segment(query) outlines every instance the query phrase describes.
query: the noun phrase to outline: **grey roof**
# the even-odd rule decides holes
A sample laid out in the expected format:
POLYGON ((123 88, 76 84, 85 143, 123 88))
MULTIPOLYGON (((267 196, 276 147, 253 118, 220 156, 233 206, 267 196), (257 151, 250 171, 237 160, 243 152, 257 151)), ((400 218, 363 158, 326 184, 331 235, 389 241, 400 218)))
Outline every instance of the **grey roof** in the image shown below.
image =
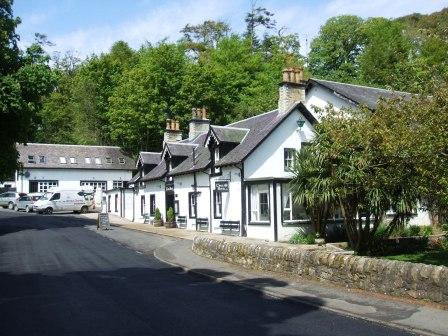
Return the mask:
POLYGON ((27 145, 17 144, 17 149, 19 153, 19 160, 26 169, 33 168, 52 168, 75 169, 100 169, 123 170, 133 170, 135 167, 135 161, 123 152, 119 147, 111 146, 96 146, 76 145, 54 144, 28 143, 27 145), (28 156, 34 156, 36 163, 28 163, 28 156), (66 164, 60 163, 60 157, 66 157, 66 164), (40 163, 39 156, 45 156, 45 163, 40 163), (70 164, 70 158, 76 158, 76 164, 70 164), (95 158, 101 158, 101 164, 95 164, 95 158), (91 163, 86 163, 84 158, 91 158, 91 163), (106 163, 106 158, 111 158, 112 163, 106 163), (119 163, 119 158, 123 158, 125 163, 119 163))
POLYGON ((169 175, 178 175, 196 171, 202 170, 206 168, 210 162, 210 153, 208 147, 199 146, 195 150, 195 157, 194 161, 192 153, 188 158, 183 161, 176 167, 170 171, 169 175))
POLYGON ((377 104, 380 98, 388 99, 393 98, 402 97, 408 100, 411 96, 411 94, 406 92, 395 91, 377 88, 364 86, 330 81, 318 79, 310 79, 308 88, 315 84, 318 84, 348 99, 356 104, 366 105, 370 109, 374 110, 377 108, 377 104))
POLYGON ((211 131, 220 143, 221 142, 239 143, 242 141, 249 131, 249 129, 247 128, 240 128, 224 126, 218 126, 212 125, 214 126, 210 126, 211 131))
POLYGON ((140 152, 139 157, 140 155, 140 159, 143 164, 151 164, 156 165, 160 162, 161 158, 161 153, 151 152, 140 152))
POLYGON ((141 176, 140 177, 140 172, 136 173, 128 182, 130 184, 137 182, 140 178, 141 176))
POLYGON ((191 153, 193 148, 198 146, 196 145, 198 144, 188 143, 173 143, 171 142, 166 144, 167 149, 169 152, 171 156, 173 156, 188 157, 191 153))
POLYGON ((163 160, 161 160, 156 167, 152 169, 149 173, 143 176, 140 180, 142 182, 147 181, 158 180, 163 178, 166 174, 166 162, 163 160))

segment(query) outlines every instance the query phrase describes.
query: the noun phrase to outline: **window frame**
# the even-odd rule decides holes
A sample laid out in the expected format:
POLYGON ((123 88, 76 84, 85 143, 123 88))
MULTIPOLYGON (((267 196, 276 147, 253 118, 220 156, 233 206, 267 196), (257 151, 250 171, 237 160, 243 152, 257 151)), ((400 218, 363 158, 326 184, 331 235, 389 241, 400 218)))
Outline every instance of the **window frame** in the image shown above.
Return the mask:
POLYGON ((67 158, 62 156, 60 156, 59 159, 59 163, 62 164, 67 164, 67 158))
POLYGON ((42 155, 39 155, 39 163, 41 163, 45 164, 47 161, 46 156, 42 155))
POLYGON ((120 157, 118 158, 119 164, 125 164, 125 158, 124 157, 120 157))
POLYGON ((151 194, 149 195, 150 205, 150 216, 154 216, 155 215, 156 203, 156 196, 155 194, 151 194))
POLYGON ((310 223, 310 218, 306 218, 296 219, 293 218, 294 213, 293 212, 293 200, 292 193, 289 189, 289 188, 284 186, 282 183, 281 188, 281 221, 283 225, 302 223, 310 223), (286 191, 288 196, 287 200, 289 200, 289 206, 287 209, 284 196, 286 193, 286 191), (284 219, 284 215, 285 211, 289 212, 289 219, 284 219))
POLYGON ((253 223, 268 224, 270 225, 271 221, 270 196, 271 185, 268 183, 264 184, 254 184, 249 186, 249 223, 253 223), (262 203, 267 205, 267 219, 261 218, 261 195, 265 193, 267 198, 265 202, 262 203))
POLYGON ((113 162, 111 157, 105 157, 105 163, 108 164, 112 164, 113 162))
POLYGON ((140 209, 141 215, 142 217, 145 212, 146 208, 146 202, 145 195, 141 195, 140 202, 141 200, 140 209))
POLYGON ((70 164, 77 164, 77 161, 76 157, 71 157, 69 158, 70 164))
POLYGON ((28 160, 27 160, 29 164, 35 164, 36 162, 35 156, 33 155, 28 155, 28 160))
POLYGON ((124 187, 122 186, 124 185, 122 180, 114 180, 112 183, 112 189, 116 189, 124 187))
POLYGON ((94 160, 95 164, 100 165, 102 164, 102 161, 100 157, 95 157, 94 160))
POLYGON ((284 148, 284 171, 289 172, 291 172, 294 165, 294 161, 297 150, 294 148, 284 148), (288 156, 291 155, 291 157, 288 156), (288 163, 289 161, 289 165, 288 163))
POLYGON ((114 201, 114 212, 118 212, 118 194, 115 194, 114 201))
POLYGON ((217 219, 222 219, 222 211, 223 205, 222 196, 223 192, 218 190, 213 190, 213 196, 214 214, 214 218, 217 219), (220 203, 217 203, 217 202, 220 198, 220 203))
POLYGON ((193 192, 189 192, 188 195, 189 214, 189 218, 192 219, 197 217, 196 211, 197 199, 197 193, 193 192), (194 199, 194 203, 193 201, 194 199))
POLYGON ((85 164, 91 164, 91 162, 92 164, 91 157, 85 157, 85 164))

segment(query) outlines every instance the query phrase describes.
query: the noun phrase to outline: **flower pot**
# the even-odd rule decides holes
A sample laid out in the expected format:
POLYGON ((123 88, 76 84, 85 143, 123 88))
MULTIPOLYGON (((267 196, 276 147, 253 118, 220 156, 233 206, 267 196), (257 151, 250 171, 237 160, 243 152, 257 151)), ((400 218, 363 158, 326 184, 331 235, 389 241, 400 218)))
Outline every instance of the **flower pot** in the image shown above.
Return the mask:
POLYGON ((315 240, 315 244, 317 244, 319 246, 323 246, 325 243, 325 239, 323 238, 316 238, 315 240))
POLYGON ((153 226, 156 227, 162 227, 163 225, 163 221, 161 220, 153 220, 153 226))
POLYGON ((165 228, 174 228, 176 227, 176 223, 174 222, 165 222, 165 228))

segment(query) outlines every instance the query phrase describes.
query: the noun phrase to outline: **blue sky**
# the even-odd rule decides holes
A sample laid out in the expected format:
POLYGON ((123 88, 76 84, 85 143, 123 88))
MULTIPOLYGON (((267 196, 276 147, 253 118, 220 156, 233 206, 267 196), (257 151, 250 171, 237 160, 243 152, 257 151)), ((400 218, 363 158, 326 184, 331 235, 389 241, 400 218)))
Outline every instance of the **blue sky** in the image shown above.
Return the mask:
MULTIPOLYGON (((21 48, 31 43, 35 32, 46 34, 48 38, 56 46, 47 48, 49 52, 64 52, 70 50, 82 58, 92 53, 100 53, 108 50, 115 41, 123 40, 136 49, 146 41, 156 42, 164 38, 175 41, 181 36, 179 32, 187 23, 196 24, 208 19, 221 20, 230 24, 234 31, 240 32, 244 31, 244 17, 251 4, 251 0, 199 0, 195 1, 175 0, 171 1, 151 0, 15 0, 13 8, 15 15, 21 17, 22 23, 18 28, 18 32, 21 37, 21 48)), ((305 0, 258 0, 256 6, 262 6, 274 12, 278 27, 287 27, 289 32, 299 33, 303 52, 307 52, 307 44, 317 33, 321 25, 330 17, 342 14, 354 14, 365 18, 373 16, 395 17, 409 14, 414 12, 429 13, 448 7, 448 0, 323 0, 319 1, 305 0)))

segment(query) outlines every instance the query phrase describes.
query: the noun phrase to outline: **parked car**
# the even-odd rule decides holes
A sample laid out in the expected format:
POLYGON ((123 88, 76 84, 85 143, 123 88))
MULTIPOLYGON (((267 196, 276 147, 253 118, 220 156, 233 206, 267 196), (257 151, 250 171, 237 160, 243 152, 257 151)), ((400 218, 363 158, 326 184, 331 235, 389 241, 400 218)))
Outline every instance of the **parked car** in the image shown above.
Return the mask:
POLYGON ((42 197, 43 193, 30 193, 30 194, 23 196, 20 197, 17 202, 14 208, 14 210, 18 211, 20 210, 24 210, 27 212, 32 212, 33 210, 33 205, 36 201, 42 197))
POLYGON ((18 199, 22 196, 26 195, 26 193, 12 192, 6 192, 2 194, 0 194, 0 206, 2 206, 4 208, 14 209, 18 199))
POLYGON ((89 211, 93 204, 93 190, 69 190, 57 188, 47 192, 38 200, 33 205, 33 210, 40 214, 42 213, 51 214, 54 212, 69 211, 85 213, 89 211))

